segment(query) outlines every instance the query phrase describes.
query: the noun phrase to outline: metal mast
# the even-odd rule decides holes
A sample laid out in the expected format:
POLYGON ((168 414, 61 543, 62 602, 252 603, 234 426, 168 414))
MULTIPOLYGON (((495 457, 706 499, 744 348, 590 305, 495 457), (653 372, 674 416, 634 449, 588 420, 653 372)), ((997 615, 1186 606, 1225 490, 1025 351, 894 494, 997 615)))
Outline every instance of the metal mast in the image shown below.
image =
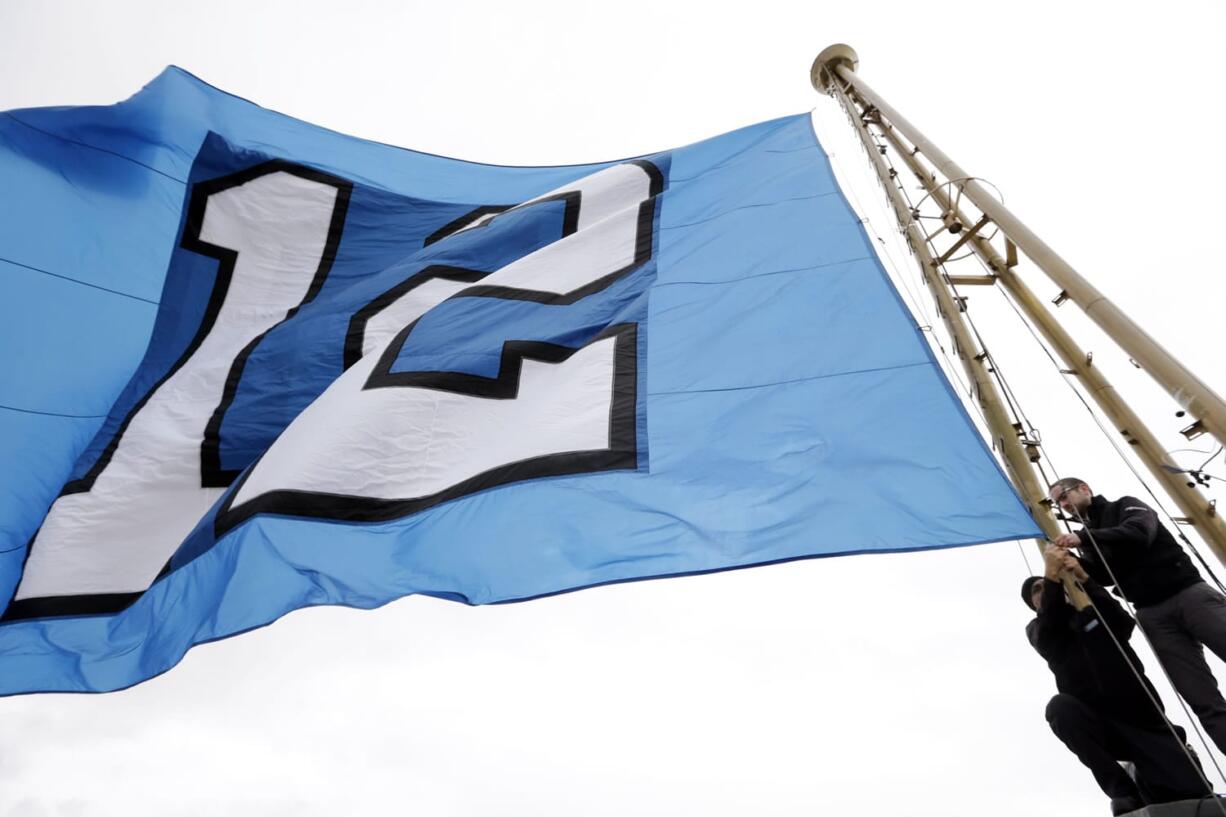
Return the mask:
POLYGON ((1011 212, 890 105, 855 73, 858 56, 848 45, 834 45, 822 50, 814 64, 811 76, 816 88, 824 92, 838 84, 844 84, 865 104, 874 108, 948 179, 1057 285, 1196 420, 1222 444, 1226 444, 1226 402, 1170 354, 1049 247, 1011 212))
POLYGON ((856 76, 857 54, 847 45, 834 45, 820 52, 810 73, 815 88, 838 99, 852 120, 921 266, 965 367, 970 375, 994 436, 1001 445, 1011 477, 1046 533, 1054 523, 1046 509, 1046 491, 1037 487, 1033 469, 1012 464, 1022 447, 1017 430, 1007 416, 996 416, 985 401, 1000 402, 994 391, 985 392, 973 368, 986 372, 983 351, 968 343, 961 315, 950 316, 950 303, 959 311, 963 303, 952 290, 954 285, 1002 285, 1072 373, 1076 375, 1102 410, 1221 560, 1226 564, 1226 524, 1211 503, 1172 470, 1160 443, 1014 270, 1018 248, 1038 266, 1116 342, 1196 419, 1195 425, 1226 441, 1226 403, 1160 346, 1040 240, 1028 228, 856 76), (875 126, 940 207, 948 224, 966 225, 956 244, 936 259, 873 142, 870 124, 875 126), (939 267, 963 245, 976 253, 994 274, 984 276, 949 276, 939 267), (1007 258, 1002 258, 981 232, 992 221, 1006 237, 1007 258), (962 196, 973 203, 984 216, 973 224, 958 206, 962 196), (923 154, 948 180, 944 182, 921 164, 917 154, 923 154), (956 197, 949 193, 954 185, 960 191, 956 197))

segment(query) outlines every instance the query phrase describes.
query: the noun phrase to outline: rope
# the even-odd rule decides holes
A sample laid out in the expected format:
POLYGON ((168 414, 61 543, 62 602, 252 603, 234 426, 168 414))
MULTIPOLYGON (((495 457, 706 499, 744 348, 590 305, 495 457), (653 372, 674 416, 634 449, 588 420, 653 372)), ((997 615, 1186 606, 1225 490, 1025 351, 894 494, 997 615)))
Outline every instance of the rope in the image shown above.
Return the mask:
MULTIPOLYGON (((959 385, 968 398, 973 398, 973 387, 967 381, 934 330, 931 316, 924 305, 924 300, 916 295, 907 278, 901 271, 868 210, 863 204, 853 188, 849 185, 847 190, 862 218, 861 222, 886 252, 881 253, 893 274, 892 278, 902 283, 905 297, 914 314, 922 315, 928 325, 918 327, 922 333, 926 331, 946 364, 945 370, 959 385)), ((849 181, 854 178, 836 151, 828 154, 849 181)), ((985 427, 989 427, 981 407, 972 399, 971 404, 983 422, 985 427)), ((899 245, 896 249, 903 248, 910 254, 910 249, 902 247, 899 233, 892 229, 888 231, 899 245)), ((910 201, 902 185, 897 185, 905 200, 910 201)), ((850 114, 844 110, 850 119, 850 114)))
MULTIPOLYGON (((871 216, 854 189, 849 185, 847 191, 855 202, 856 209, 863 216, 862 221, 871 231, 875 239, 886 249, 886 243, 877 231, 871 216)), ((928 324, 932 324, 932 319, 923 304, 923 300, 916 296, 905 276, 899 275, 911 305, 917 314, 921 314, 928 324)), ((840 168, 844 176, 850 181, 853 177, 843 163, 837 152, 828 154, 840 168)), ((895 273, 899 272, 887 247, 887 259, 895 273)), ((894 234, 897 240, 897 234, 890 230, 894 234)))
MULTIPOLYGON (((1090 603, 1095 612, 1098 616, 1100 621, 1107 630, 1122 657, 1139 684, 1145 691, 1147 696, 1154 707, 1156 712, 1159 714, 1171 735, 1176 741, 1191 766, 1204 785, 1208 795, 1205 799, 1212 799, 1217 805, 1223 816, 1226 817, 1226 806, 1215 795, 1213 788, 1200 766, 1196 761, 1189 748, 1180 737, 1173 724, 1167 716, 1162 707, 1161 703, 1150 690, 1143 680, 1143 676, 1140 670, 1128 656, 1123 643, 1107 623, 1105 618, 1094 603, 1092 598, 1090 598, 1090 603)), ((1019 421, 1023 428, 1030 432, 1033 432, 1034 443, 1037 445, 1041 444, 1036 428, 1029 420, 1022 409, 1020 403, 1000 368, 992 357, 985 344, 982 337, 968 311, 965 315, 966 319, 972 330, 983 354, 986 360, 989 364, 989 369, 1005 397, 1009 412, 1019 421)), ((1218 774, 1226 782, 1226 777, 1216 759, 1213 755, 1208 743, 1192 715, 1188 710, 1188 707, 1181 697, 1177 696, 1179 698, 1180 704, 1185 714, 1192 726, 1218 774)), ((895 184, 900 190, 914 213, 916 209, 914 205, 910 205, 910 200, 906 193, 905 189, 901 184, 897 182, 898 176, 897 170, 889 160, 888 153, 885 153, 887 165, 892 172, 890 177, 895 180, 895 184)), ((1098 546, 1091 533, 1087 533, 1098 554, 1100 559, 1108 571, 1113 583, 1118 587, 1118 583, 1115 579, 1114 573, 1098 546)), ((1030 565, 1020 542, 1018 544, 1029 575, 1030 573, 1030 565)), ((1163 674, 1172 687, 1174 686, 1166 669, 1160 659, 1159 661, 1163 674)), ((1153 649, 1153 644, 1143 627, 1140 627, 1143 636, 1152 651, 1153 649)), ((1052 356, 1049 350, 1040 342, 1041 346, 1059 369, 1059 365, 1052 356)), ((1091 407, 1074 387, 1075 392, 1087 409, 1091 407)), ((1091 409, 1091 415, 1102 430, 1106 433, 1106 429, 1102 427, 1103 426, 1091 409)), ((1108 435, 1108 438, 1121 456, 1123 459, 1123 454, 1115 443, 1114 439, 1108 435)), ((1135 616, 1135 610, 1129 601, 1125 598, 1125 602, 1130 612, 1135 616)), ((1132 464, 1125 459, 1126 463, 1136 476, 1140 478, 1132 464)), ((926 241, 935 251, 936 247, 931 238, 927 238, 926 241)), ((1046 477, 1046 470, 1041 463, 1038 466, 1041 473, 1046 477)), ((1034 330, 1024 319, 1023 322, 1034 336, 1034 330)), ((1017 312, 1017 307, 1010 299, 1006 299, 1017 312)), ((952 288, 956 297, 958 294, 956 287, 950 284, 951 290, 952 288)), ((874 143, 880 148, 881 144, 874 135, 874 143)), ((1148 491, 1149 488, 1142 479, 1142 483, 1148 491)), ((871 135, 872 133, 871 128, 867 128, 867 123, 866 128, 871 135)), ((951 180, 951 184, 954 181, 966 181, 964 180, 951 180)), ((1055 481, 1049 479, 1049 484, 1055 481)), ((982 259, 978 259, 982 265, 982 259)), ((1039 340, 1036 334, 1036 340, 1039 340)))
POLYGON ((1026 550, 1021 540, 1015 540, 1027 571, 1027 575, 1035 575, 1035 571, 1031 566, 1029 558, 1026 555, 1026 550))
MULTIPOLYGON (((1142 680, 1142 674, 1128 657, 1121 642, 1087 593, 1090 603, 1126 662, 1158 713, 1195 771, 1205 785, 1210 797, 1213 797, 1224 817, 1226 817, 1226 806, 1215 795, 1214 789, 1187 747, 1183 742, 1159 702, 1142 680)), ((1130 613, 1135 619, 1135 608, 1123 593, 1115 574, 1086 521, 1077 513, 1078 520, 1082 523, 1094 549, 1130 613)), ((1182 697, 1176 694, 1186 717, 1191 724, 1219 776, 1226 782, 1226 776, 1213 754, 1208 742, 1182 697)), ((1138 627, 1146 643, 1157 657, 1153 643, 1143 625, 1138 627)), ((1168 683, 1174 690, 1174 684, 1160 657, 1157 662, 1168 683)))
MULTIPOLYGON (((1177 521, 1149 483, 1139 471, 1120 445, 1116 438, 1106 427, 1093 407, 1074 381, 1064 370, 1049 347, 1023 315, 1020 309, 1004 289, 1000 288, 1001 295, 1060 374, 1063 380, 1083 406, 1110 445, 1138 482, 1150 496, 1156 506, 1171 524, 1172 529, 1205 570, 1219 590, 1226 594, 1226 586, 1218 577, 1200 551, 1180 528, 1177 521)), ((1218 455, 1214 454, 1204 465, 1218 455)))
MULTIPOLYGON (((1039 430, 1030 421, 1021 406, 1021 402, 1005 377, 1003 371, 989 350, 970 313, 967 309, 963 314, 984 357, 989 372, 1000 388, 1009 412, 1020 425, 1028 438, 1038 445, 1042 439, 1039 430)), ((916 213, 919 205, 911 202, 904 185, 898 182, 899 173, 878 134, 868 128, 875 144, 882 153, 895 181, 896 186, 908 204, 912 213, 916 213)), ((925 241, 931 249, 935 258, 940 258, 940 253, 931 237, 926 237, 925 241)), ((960 293, 955 285, 951 281, 948 285, 956 298, 961 298, 960 293)), ((930 193, 918 202, 920 204, 932 197, 930 193)), ((975 179, 978 177, 966 177, 957 181, 975 179)), ((941 267, 948 265, 952 259, 947 259, 941 267)), ((1041 473, 1045 470, 1040 462, 1038 466, 1041 473)), ((973 396, 973 392, 968 388, 968 395, 973 396)), ((977 179, 990 185, 986 179, 977 179)))
MULTIPOLYGON (((968 397, 975 411, 983 421, 985 427, 989 427, 986 416, 977 401, 973 401, 973 389, 964 379, 959 367, 954 364, 947 350, 933 329, 931 316, 924 304, 926 300, 916 295, 907 278, 898 267, 884 240, 876 229, 876 224, 854 190, 848 188, 859 212, 864 215, 863 223, 886 251, 884 256, 894 274, 893 277, 902 283, 908 301, 914 311, 922 315, 929 325, 918 327, 923 331, 929 332, 933 343, 937 347, 951 372, 968 397)), ((869 133, 892 173, 891 177, 913 217, 924 218, 917 210, 917 206, 912 200, 905 186, 899 180, 901 176, 887 151, 881 150, 884 146, 879 137, 872 129, 868 128, 869 133)), ((1015 540, 1028 575, 1034 572, 1022 541, 1015 540)), ((912 251, 901 241, 901 229, 889 231, 897 248, 905 249, 909 256, 912 251)), ((828 154, 846 177, 852 178, 836 152, 828 154)))
MULTIPOLYGON (((1012 309, 1092 418, 1099 429, 1137 481, 1151 497, 1155 505, 1168 520, 1176 534, 1200 564, 1221 592, 1226 593, 1226 587, 1200 551, 1181 529, 1178 522, 1148 482, 1137 469, 1077 386, 1069 377, 1047 345, 1023 315, 1015 302, 1003 288, 999 288, 1005 301, 1012 309)), ((999 384, 1012 412, 1037 445, 1041 447, 1041 436, 1037 428, 1029 421, 1006 377, 991 355, 968 310, 965 316, 990 366, 991 372, 999 384)), ((1181 472, 1197 475, 1226 447, 1224 445, 1198 469, 1191 469, 1181 472)), ((975 254, 976 259, 986 274, 994 274, 981 257, 975 254)), ((1047 479, 1046 471, 1041 461, 1036 465, 1047 479)), ((951 283, 950 288, 958 295, 957 287, 951 283)), ((1226 480, 1212 475, 1206 475, 1211 479, 1226 480)), ((936 249, 930 238, 928 243, 936 249)), ((1054 482, 1048 478, 1048 484, 1054 482)))

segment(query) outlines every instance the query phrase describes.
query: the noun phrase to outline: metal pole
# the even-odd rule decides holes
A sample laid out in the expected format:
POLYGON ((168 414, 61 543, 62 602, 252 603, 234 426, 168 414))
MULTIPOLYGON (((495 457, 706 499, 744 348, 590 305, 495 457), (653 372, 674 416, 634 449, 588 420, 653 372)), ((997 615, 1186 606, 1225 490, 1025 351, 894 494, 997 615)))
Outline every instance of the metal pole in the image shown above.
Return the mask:
MULTIPOLYGON (((936 262, 929 250, 926 240, 896 185, 892 183, 888 169, 871 138, 866 125, 856 113, 853 103, 839 86, 835 85, 832 91, 853 121, 862 143, 892 204, 895 214, 920 262, 923 274, 936 301, 938 310, 954 340, 955 350, 972 385, 974 393, 983 411, 995 444, 999 446, 1011 479, 1033 517, 1048 539, 1053 539, 1063 533, 1046 504, 1046 486, 1041 484, 1025 451, 995 383, 987 370, 986 357, 978 347, 957 302, 942 279, 936 262)), ((1066 573, 1061 579, 1076 609, 1088 607, 1089 599, 1066 573)), ((1035 540, 1040 550, 1044 550, 1044 541, 1035 540)))
MULTIPOLYGON (((1014 300, 1050 345, 1056 350, 1067 369, 1079 377, 1092 398, 1193 525, 1221 561, 1226 565, 1226 523, 1207 498, 1190 486, 1182 475, 1168 471, 1165 451, 1153 433, 1123 400, 1098 367, 1091 366, 1087 355, 1050 313, 1027 285, 980 233, 969 238, 971 248, 995 274, 995 279, 1012 295, 1014 300)), ((949 212, 963 224, 971 224, 970 219, 957 206, 947 190, 900 139, 895 129, 883 124, 881 128, 884 137, 944 212, 949 212)))
POLYGON ((891 106, 855 73, 858 58, 854 50, 845 45, 834 45, 820 52, 810 75, 818 91, 830 92, 838 78, 850 85, 863 100, 877 109, 892 126, 898 129, 935 167, 1000 228, 1003 233, 1041 269, 1142 368, 1209 432, 1226 446, 1226 401, 1178 361, 1067 263, 986 190, 891 106))

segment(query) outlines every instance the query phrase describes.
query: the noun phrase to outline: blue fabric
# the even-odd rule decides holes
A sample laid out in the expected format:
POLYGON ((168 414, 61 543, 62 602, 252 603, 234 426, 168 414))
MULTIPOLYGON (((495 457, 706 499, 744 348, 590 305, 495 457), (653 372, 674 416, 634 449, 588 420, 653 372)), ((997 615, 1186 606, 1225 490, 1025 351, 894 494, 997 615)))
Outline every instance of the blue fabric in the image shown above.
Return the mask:
MULTIPOLYGON (((509 481, 390 521, 356 522, 262 514, 217 535, 216 505, 177 551, 165 575, 122 612, 0 622, 0 693, 109 690, 128 686, 173 667, 190 646, 267 624, 292 609, 323 603, 371 608, 412 592, 480 604, 531 598, 604 583, 711 571, 817 556, 948 547, 1032 536, 1038 531, 976 432, 890 284, 803 115, 767 122, 649 158, 666 177, 652 222, 653 258, 634 273, 569 305, 457 297, 426 313, 398 353, 391 371, 442 371, 495 376, 502 342, 523 339, 577 348, 614 324, 638 324, 637 463, 633 468, 509 481)), ((560 238, 566 217, 562 202, 547 202, 500 216, 487 227, 424 246, 427 237, 477 206, 517 204, 614 163, 525 169, 469 163, 358 140, 270 112, 171 67, 130 100, 110 107, 22 109, 0 116, 0 438, 0 460, 9 466, 0 491, 0 603, 13 597, 27 547, 63 485, 88 473, 129 414, 184 353, 202 322, 218 263, 180 246, 191 185, 277 158, 304 165, 353 183, 345 231, 331 271, 315 298, 265 336, 249 356, 220 429, 221 466, 236 473, 253 464, 283 429, 343 371, 345 327, 371 298, 433 264, 491 272, 560 238)))

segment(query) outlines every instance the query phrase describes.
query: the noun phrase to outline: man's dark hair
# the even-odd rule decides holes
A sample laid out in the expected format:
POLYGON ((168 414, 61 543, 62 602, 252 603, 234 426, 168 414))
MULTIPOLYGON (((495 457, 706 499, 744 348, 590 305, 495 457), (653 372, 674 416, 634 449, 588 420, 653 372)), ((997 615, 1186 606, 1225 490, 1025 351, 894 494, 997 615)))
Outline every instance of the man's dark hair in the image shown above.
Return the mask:
POLYGON ((1066 477, 1058 480, 1049 487, 1049 491, 1058 488, 1063 491, 1068 491, 1073 490, 1082 485, 1086 485, 1085 481, 1079 478, 1073 477, 1066 477))

